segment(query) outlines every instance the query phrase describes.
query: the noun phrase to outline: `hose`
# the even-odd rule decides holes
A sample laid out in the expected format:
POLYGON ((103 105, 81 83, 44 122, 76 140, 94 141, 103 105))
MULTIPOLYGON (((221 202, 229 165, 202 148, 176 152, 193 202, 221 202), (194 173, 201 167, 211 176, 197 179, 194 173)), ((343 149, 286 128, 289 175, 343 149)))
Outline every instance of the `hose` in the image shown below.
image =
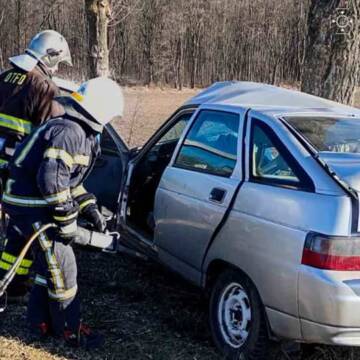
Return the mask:
POLYGON ((44 232, 50 228, 54 228, 58 226, 57 225, 52 223, 50 223, 43 226, 33 234, 24 247, 17 258, 15 262, 7 272, 3 278, 0 282, 0 298, 3 296, 7 288, 13 279, 20 265, 34 241, 40 236, 40 234, 44 232))

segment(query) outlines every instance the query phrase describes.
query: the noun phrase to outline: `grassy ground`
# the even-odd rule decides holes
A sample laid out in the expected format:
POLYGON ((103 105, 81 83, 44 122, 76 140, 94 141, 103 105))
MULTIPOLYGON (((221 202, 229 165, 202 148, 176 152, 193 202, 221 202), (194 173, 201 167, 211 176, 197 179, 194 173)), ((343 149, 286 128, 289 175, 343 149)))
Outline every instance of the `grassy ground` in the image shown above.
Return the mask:
MULTIPOLYGON (((50 340, 40 343, 31 340, 25 330, 25 307, 20 305, 10 305, 7 311, 0 315, 0 359, 29 360, 72 359, 195 360, 221 360, 212 344, 207 321, 207 301, 200 292, 186 283, 175 275, 165 270, 158 265, 117 255, 110 255, 85 251, 77 251, 79 267, 79 283, 83 305, 84 320, 106 335, 106 346, 101 352, 89 353, 78 350, 70 350, 57 341, 50 340)), ((173 90, 165 91, 157 89, 126 89, 127 106, 125 119, 121 123, 116 125, 125 140, 132 145, 142 144, 152 133, 178 106, 195 93, 192 89, 179 92, 173 90)), ((317 346, 307 354, 288 356, 278 344, 273 344, 270 359, 283 360, 301 358, 305 360, 360 359, 360 352, 350 348, 340 348, 317 346)))

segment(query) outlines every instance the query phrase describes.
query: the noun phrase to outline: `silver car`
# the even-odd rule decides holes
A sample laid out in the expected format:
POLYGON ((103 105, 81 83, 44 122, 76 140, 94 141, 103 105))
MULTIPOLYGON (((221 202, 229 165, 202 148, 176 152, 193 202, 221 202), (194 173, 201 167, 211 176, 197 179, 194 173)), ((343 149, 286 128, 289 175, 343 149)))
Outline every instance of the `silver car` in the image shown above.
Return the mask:
POLYGON ((88 188, 96 194, 105 211, 114 217, 114 224, 121 232, 122 244, 164 264, 210 294, 209 316, 214 342, 228 359, 266 359, 269 339, 290 339, 300 342, 345 345, 360 345, 360 231, 359 205, 360 179, 360 110, 298 92, 261 84, 244 82, 225 82, 215 84, 190 100, 175 113, 141 149, 129 150, 110 126, 102 138, 103 153, 87 182, 88 188))

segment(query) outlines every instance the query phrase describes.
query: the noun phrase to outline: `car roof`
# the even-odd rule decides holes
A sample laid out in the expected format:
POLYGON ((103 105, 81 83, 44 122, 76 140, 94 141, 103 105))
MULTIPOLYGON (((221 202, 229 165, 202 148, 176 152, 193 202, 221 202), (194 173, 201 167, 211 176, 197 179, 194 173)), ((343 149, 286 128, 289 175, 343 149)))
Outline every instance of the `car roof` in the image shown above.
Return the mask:
POLYGON ((204 90, 186 102, 185 105, 205 105, 203 104, 237 107, 253 109, 274 114, 297 113, 326 113, 330 115, 343 114, 343 115, 360 116, 360 111, 356 108, 348 106, 298 91, 261 83, 238 81, 228 81, 224 82, 218 82, 204 90))

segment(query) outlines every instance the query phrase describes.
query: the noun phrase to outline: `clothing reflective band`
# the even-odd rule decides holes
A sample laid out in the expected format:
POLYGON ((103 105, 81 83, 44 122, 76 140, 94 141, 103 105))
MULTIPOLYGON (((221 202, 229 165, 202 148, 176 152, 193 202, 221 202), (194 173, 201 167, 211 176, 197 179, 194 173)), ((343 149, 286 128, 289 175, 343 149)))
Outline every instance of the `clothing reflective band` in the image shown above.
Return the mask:
POLYGON ((0 167, 2 167, 4 165, 8 165, 9 161, 2 159, 0 159, 0 167))
POLYGON ((34 198, 14 195, 7 192, 4 193, 2 200, 6 203, 13 205, 16 205, 26 207, 39 207, 58 204, 67 201, 71 197, 69 189, 67 189, 62 192, 55 194, 49 195, 44 198, 34 198))
POLYGON ((57 221, 66 221, 76 218, 78 216, 78 212, 76 212, 67 216, 53 216, 53 218, 57 221))
POLYGON ((81 96, 81 94, 77 92, 74 92, 70 95, 77 100, 77 101, 82 102, 84 98, 82 94, 81 96))
POLYGON ((90 199, 85 201, 79 205, 80 210, 82 210, 86 207, 91 204, 96 204, 96 200, 94 199, 90 199))
POLYGON ((7 115, 3 113, 0 113, 0 127, 5 127, 15 131, 23 135, 28 134, 32 131, 33 126, 31 122, 26 120, 21 119, 13 116, 7 115))
POLYGON ((50 148, 46 150, 44 154, 44 158, 59 159, 63 161, 67 166, 71 168, 74 165, 79 165, 88 166, 90 162, 90 157, 88 156, 78 154, 74 155, 72 155, 66 151, 62 149, 54 148, 50 148))
POLYGON ((74 196, 74 198, 79 196, 82 195, 86 194, 87 192, 83 185, 80 185, 76 187, 72 189, 71 190, 71 194, 73 198, 74 196))
MULTIPOLYGON (((16 274, 21 275, 28 275, 29 273, 29 269, 27 268, 19 267, 16 272, 16 274)), ((0 260, 0 269, 7 270, 8 270, 14 265, 12 265, 0 260)))
POLYGON ((65 150, 53 148, 50 148, 46 150, 44 154, 44 158, 58 159, 63 161, 69 168, 73 168, 72 167, 74 163, 73 157, 67 152, 65 150))
MULTIPOLYGON (((15 263, 15 262, 17 259, 17 257, 10 254, 6 252, 3 252, 1 256, 1 259, 11 264, 15 263)), ((21 267, 28 268, 30 268, 33 262, 31 260, 23 259, 21 263, 21 267)))
POLYGON ((46 278, 38 274, 35 277, 34 282, 35 284, 43 286, 47 286, 47 282, 46 278))
POLYGON ((67 189, 63 191, 56 194, 52 194, 45 197, 44 197, 47 202, 51 204, 53 204, 65 202, 70 198, 71 198, 70 191, 71 190, 67 189))
POLYGON ((67 290, 62 291, 57 293, 52 292, 49 288, 48 290, 48 294, 50 298, 56 300, 60 301, 64 301, 74 297, 76 295, 77 291, 77 285, 75 285, 75 286, 67 290))

